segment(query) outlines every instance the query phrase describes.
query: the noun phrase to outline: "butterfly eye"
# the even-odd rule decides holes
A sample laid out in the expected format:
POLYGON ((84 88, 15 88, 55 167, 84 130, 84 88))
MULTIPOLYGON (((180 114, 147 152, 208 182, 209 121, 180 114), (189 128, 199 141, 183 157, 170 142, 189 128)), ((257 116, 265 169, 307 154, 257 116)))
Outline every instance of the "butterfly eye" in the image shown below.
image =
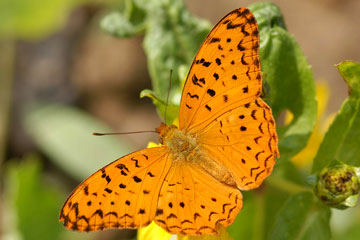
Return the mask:
POLYGON ((161 135, 159 135, 159 141, 162 145, 163 143, 163 136, 161 135))

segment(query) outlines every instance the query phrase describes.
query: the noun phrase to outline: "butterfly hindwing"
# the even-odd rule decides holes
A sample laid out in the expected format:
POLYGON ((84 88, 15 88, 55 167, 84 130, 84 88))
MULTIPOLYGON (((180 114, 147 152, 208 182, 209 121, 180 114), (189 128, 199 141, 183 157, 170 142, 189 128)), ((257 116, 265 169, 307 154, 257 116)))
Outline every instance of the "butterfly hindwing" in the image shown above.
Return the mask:
POLYGON ((214 234, 218 233, 218 228, 222 225, 227 226, 231 224, 242 207, 242 196, 239 190, 234 187, 222 184, 195 164, 174 163, 171 168, 160 191, 159 202, 155 222, 164 228, 169 232, 173 234, 195 235, 214 234))
POLYGON ((158 147, 156 148, 149 148, 132 153, 113 162, 96 172, 77 187, 68 198, 63 207, 60 214, 60 219, 67 228, 79 231, 92 231, 101 230, 109 228, 135 228, 147 225, 154 219, 160 189, 171 163, 168 158, 167 147, 158 147))
POLYGON ((221 164, 230 171, 240 189, 246 190, 258 187, 262 182, 272 171, 275 161, 275 157, 279 156, 277 145, 277 137, 275 125, 272 115, 271 110, 261 98, 259 98, 247 104, 234 109, 218 117, 201 132, 198 136, 198 143, 202 145, 202 150, 205 154, 221 164))

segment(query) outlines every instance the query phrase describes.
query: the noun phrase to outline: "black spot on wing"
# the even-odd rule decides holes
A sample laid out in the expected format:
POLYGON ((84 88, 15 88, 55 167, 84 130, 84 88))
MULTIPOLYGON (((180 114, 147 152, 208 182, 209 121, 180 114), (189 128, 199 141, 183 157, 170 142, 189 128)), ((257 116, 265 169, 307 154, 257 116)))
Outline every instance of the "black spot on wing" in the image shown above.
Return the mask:
POLYGON ((226 28, 229 29, 234 29, 240 27, 241 27, 245 24, 242 23, 238 24, 234 24, 229 20, 225 20, 223 24, 227 24, 226 28))
POLYGON ((138 183, 142 181, 142 179, 136 176, 134 176, 133 179, 136 183, 138 183))
POLYGON ((88 186, 85 186, 83 190, 84 190, 85 195, 88 196, 89 195, 88 186))
POLYGON ((211 64, 211 62, 204 62, 202 65, 205 67, 209 67, 211 64))
POLYGON ((103 190, 109 193, 112 193, 112 190, 108 188, 106 188, 103 190))
POLYGON ((163 213, 163 209, 157 209, 156 214, 156 216, 162 215, 163 213))
POLYGON ((228 95, 223 95, 223 101, 226 103, 228 100, 228 95))
POLYGON ((93 214, 92 217, 96 215, 97 215, 101 218, 103 218, 103 211, 101 209, 97 209, 93 214))
POLYGON ((243 53, 241 59, 241 63, 244 65, 248 65, 248 63, 244 60, 245 56, 245 53, 243 53))
POLYGON ((167 216, 167 220, 168 219, 174 218, 177 219, 177 216, 175 214, 171 213, 171 214, 167 216))
POLYGON ((205 108, 209 111, 211 112, 211 107, 207 105, 205 105, 205 108))
POLYGON ((237 47, 239 51, 243 51, 246 50, 242 45, 244 39, 241 39, 237 46, 237 47))
POLYGON ((196 76, 195 73, 192 78, 192 82, 193 84, 202 88, 203 87, 200 83, 199 85, 199 80, 196 76))
POLYGON ((244 11, 242 11, 242 12, 238 10, 237 12, 237 16, 240 17, 244 17, 249 14, 250 10, 249 12, 249 9, 244 9, 244 11))
POLYGON ((247 19, 247 22, 250 24, 256 24, 256 20, 254 16, 252 16, 252 17, 247 19))
POLYGON ((217 64, 217 65, 221 65, 221 60, 218 58, 216 58, 215 61, 217 64))
POLYGON ((129 171, 125 164, 117 164, 119 165, 115 166, 121 170, 124 170, 128 172, 129 172, 129 171))
POLYGON ((139 168, 142 166, 138 165, 138 160, 133 157, 129 160, 136 162, 135 163, 135 167, 139 168))
POLYGON ((210 43, 219 42, 220 42, 220 38, 212 38, 210 41, 210 43))
POLYGON ((105 179, 106 179, 107 183, 110 183, 111 181, 111 179, 108 174, 105 179))
POLYGON ((255 168, 251 168, 250 171, 250 176, 254 175, 253 174, 253 170, 254 171, 260 168, 261 167, 257 167, 255 168))
POLYGON ((213 74, 213 75, 216 81, 217 80, 219 79, 219 75, 216 73, 213 74))
POLYGON ((243 33, 245 37, 251 35, 245 30, 245 26, 247 25, 243 24, 242 24, 241 28, 241 32, 243 33))
POLYGON ((257 180, 257 179, 261 174, 265 172, 265 170, 264 170, 260 171, 260 172, 256 174, 255 179, 256 182, 257 180))
POLYGON ((257 110, 253 110, 251 114, 251 116, 254 120, 258 120, 257 119, 255 115, 257 110))
POLYGON ((187 95, 191 98, 194 98, 199 99, 199 96, 197 94, 191 95, 188 91, 187 95))
POLYGON ((208 94, 212 97, 214 97, 216 93, 213 89, 208 89, 207 91, 207 95, 208 94))

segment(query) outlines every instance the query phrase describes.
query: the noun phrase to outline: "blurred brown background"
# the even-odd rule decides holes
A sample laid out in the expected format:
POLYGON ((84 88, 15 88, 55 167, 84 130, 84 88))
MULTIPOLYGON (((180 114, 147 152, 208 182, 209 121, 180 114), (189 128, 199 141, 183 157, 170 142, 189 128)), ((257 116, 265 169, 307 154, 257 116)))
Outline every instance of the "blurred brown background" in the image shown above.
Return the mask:
MULTIPOLYGON (((67 17, 65 25, 58 31, 40 40, 28 41, 21 40, 16 43, 16 55, 14 93, 14 107, 12 112, 10 136, 10 156, 17 156, 33 147, 22 133, 20 121, 23 104, 30 100, 38 98, 76 104, 97 116, 118 131, 151 130, 158 126, 160 121, 149 99, 139 99, 139 92, 145 88, 151 88, 150 81, 146 67, 146 60, 142 45, 142 37, 127 39, 116 39, 101 31, 98 24, 100 17, 106 10, 106 5, 92 4, 78 7, 67 17)), ((333 64, 346 60, 360 61, 360 52, 357 47, 360 42, 359 18, 360 2, 356 0, 310 0, 294 1, 278 0, 273 2, 279 5, 285 17, 288 31, 294 35, 313 69, 316 80, 325 81, 331 86, 330 100, 327 113, 337 111, 347 95, 347 88, 333 64)), ((185 3, 195 15, 208 19, 214 24, 228 12, 235 8, 248 5, 257 1, 240 1, 230 0, 224 1, 208 0, 204 8, 204 1, 189 1, 185 3)), ((142 147, 150 140, 157 140, 153 134, 145 134, 140 137, 134 134, 127 137, 138 147, 142 147)))
MULTIPOLYGON (((122 132, 146 130, 152 130, 160 125, 160 120, 153 105, 149 99, 139 99, 139 94, 142 89, 151 88, 141 36, 129 39, 119 39, 112 37, 100 30, 99 23, 102 16, 112 9, 109 5, 97 1, 96 3, 82 4, 71 11, 69 15, 64 16, 65 24, 49 35, 31 40, 19 39, 13 40, 12 36, 7 36, 1 40, 2 46, 9 42, 15 46, 13 65, 8 66, 14 74, 11 89, 12 106, 10 112, 8 128, 0 130, 0 134, 8 135, 5 152, 1 153, 6 160, 15 157, 20 157, 29 152, 37 152, 37 147, 25 132, 22 125, 23 113, 28 103, 37 100, 62 103, 78 106, 109 125, 116 131, 122 132)), ((337 111, 347 96, 347 87, 334 65, 345 60, 360 61, 359 45, 360 41, 360 1, 356 0, 275 0, 274 2, 280 7, 284 15, 288 31, 295 37, 313 69, 316 81, 326 82, 330 87, 330 97, 327 114, 337 111)), ((257 1, 226 0, 222 1, 214 0, 200 1, 186 0, 186 4, 193 14, 209 20, 214 24, 232 9, 247 6, 257 1)), ((125 136, 135 149, 144 148, 149 140, 157 141, 157 134, 134 134, 125 136)), ((0 56, 1 63, 12 59, 4 59, 0 56)), ((2 115, 8 110, 0 108, 2 115)), ((2 53, 8 49, 3 46, 2 53)), ((6 77, 3 72, 0 77, 6 77)))

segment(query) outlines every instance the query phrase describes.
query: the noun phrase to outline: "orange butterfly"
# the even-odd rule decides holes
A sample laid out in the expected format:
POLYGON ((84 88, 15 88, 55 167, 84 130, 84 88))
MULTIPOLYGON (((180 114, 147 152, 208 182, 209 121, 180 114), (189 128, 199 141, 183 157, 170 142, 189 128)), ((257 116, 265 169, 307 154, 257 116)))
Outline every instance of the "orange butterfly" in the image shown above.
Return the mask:
POLYGON ((242 208, 242 196, 240 190, 248 190, 258 187, 271 172, 275 163, 275 157, 279 156, 277 144, 278 140, 271 109, 260 97, 262 89, 262 81, 259 58, 259 35, 257 23, 252 13, 247 8, 240 8, 231 12, 218 22, 203 43, 192 64, 182 95, 179 117, 179 128, 173 125, 168 126, 162 123, 156 130, 163 146, 144 149, 120 158, 99 170, 78 186, 67 199, 61 211, 60 219, 67 228, 79 231, 95 231, 110 228, 136 228, 145 226, 154 221, 170 233, 190 235, 217 234, 219 225, 229 226, 242 208))

